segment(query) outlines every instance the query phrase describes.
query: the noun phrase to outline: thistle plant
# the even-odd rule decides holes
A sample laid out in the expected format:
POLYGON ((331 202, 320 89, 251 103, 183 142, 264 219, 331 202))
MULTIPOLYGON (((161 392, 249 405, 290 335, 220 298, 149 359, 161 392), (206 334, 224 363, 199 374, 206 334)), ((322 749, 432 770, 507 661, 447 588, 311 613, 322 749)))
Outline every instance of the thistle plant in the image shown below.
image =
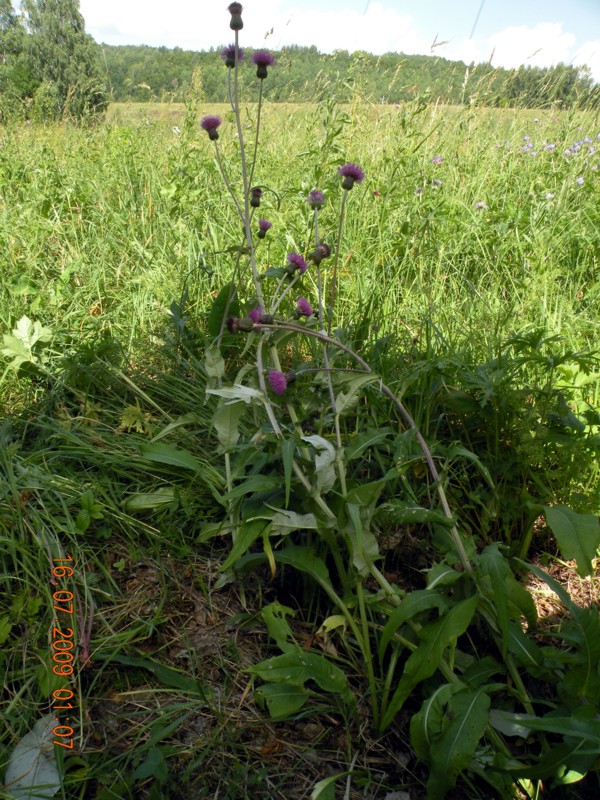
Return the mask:
MULTIPOLYGON (((302 200, 312 211, 314 235, 276 267, 265 264, 260 239, 272 242, 284 234, 268 220, 270 200, 268 176, 256 173, 265 83, 276 64, 271 52, 258 50, 247 60, 238 40, 243 28, 242 5, 234 2, 229 7, 235 42, 223 50, 235 130, 215 115, 205 116, 200 124, 214 148, 215 158, 243 231, 242 244, 233 248, 232 280, 219 295, 210 317, 221 316, 205 358, 209 395, 219 398, 212 422, 225 458, 227 524, 207 528, 204 539, 227 529, 233 545, 223 567, 223 581, 265 562, 274 578, 278 567, 292 567, 318 585, 344 618, 367 679, 373 726, 381 732, 390 725, 415 687, 438 670, 446 682, 443 690, 450 709, 474 708, 468 740, 457 751, 449 773, 434 774, 431 797, 441 797, 467 765, 483 735, 506 761, 511 751, 489 719, 490 695, 458 673, 468 661, 454 664, 454 647, 473 621, 485 625, 503 659, 507 680, 525 715, 533 715, 533 703, 520 674, 521 616, 535 626, 535 612, 529 595, 517 584, 504 554, 492 543, 479 555, 472 542, 458 530, 434 456, 405 405, 335 328, 345 221, 359 200, 366 172, 352 160, 339 166, 339 197, 328 196, 317 186, 302 200), (379 471, 374 481, 348 469, 351 440, 361 422, 356 407, 375 396, 383 398, 399 432, 417 444, 440 508, 413 508, 424 520, 436 522, 443 560, 431 567, 427 592, 407 595, 389 581, 378 565, 382 557, 373 526, 384 491, 394 494, 400 484, 398 468, 379 471), (259 85, 255 127, 248 149, 242 118, 238 72, 251 60, 259 85), (240 167, 237 180, 220 153, 221 142, 232 135, 237 139, 240 167), (323 232, 320 215, 326 203, 338 204, 337 228, 323 232), (400 653, 409 653, 398 681, 400 653), (378 585, 378 596, 367 590, 367 580, 378 585), (440 617, 431 621, 430 609, 438 609, 440 617)), ((312 669, 300 680, 319 680, 320 670, 329 670, 321 686, 339 697, 343 712, 351 717, 356 705, 346 679, 313 653, 312 669)), ((429 730, 429 715, 413 717, 415 748, 422 759, 436 762, 436 745, 445 747, 449 728, 429 730)), ((284 654, 252 669, 267 682, 276 680, 269 668, 306 665, 306 654, 290 641, 282 646, 283 622, 276 639, 284 654)), ((285 693, 261 689, 273 716, 291 712, 285 693)), ((299 710, 310 694, 294 684, 294 710, 299 710)))

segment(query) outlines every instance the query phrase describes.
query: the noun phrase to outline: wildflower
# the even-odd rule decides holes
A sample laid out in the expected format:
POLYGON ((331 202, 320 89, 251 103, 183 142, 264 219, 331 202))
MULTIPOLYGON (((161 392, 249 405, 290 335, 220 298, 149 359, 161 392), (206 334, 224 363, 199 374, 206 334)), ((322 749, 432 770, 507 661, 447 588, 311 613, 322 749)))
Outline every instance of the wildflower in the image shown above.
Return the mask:
POLYGON ((443 161, 443 160, 441 156, 435 156, 431 159, 431 163, 435 165, 441 165, 443 161))
POLYGON ((551 192, 547 192, 545 198, 546 196, 546 200, 550 200, 554 199, 555 195, 551 192))
POLYGON ((217 140, 219 138, 219 134, 217 128, 221 125, 222 121, 220 117, 216 116, 207 116, 202 119, 200 123, 201 128, 207 132, 211 141, 217 140))
POLYGON ((533 144, 530 142, 529 142, 522 146, 522 151, 528 151, 532 149, 533 148, 533 144))
POLYGON ((596 151, 596 150, 594 146, 590 146, 592 147, 589 147, 588 152, 589 155, 594 155, 596 151))
POLYGON ((296 313, 299 317, 302 316, 311 317, 313 314, 313 309, 310 303, 303 297, 299 297, 297 301, 296 309, 296 313))
POLYGON ((534 118, 533 122, 535 123, 539 123, 540 119, 539 121, 539 118, 535 117, 537 118, 534 118))
POLYGON ((352 189, 355 183, 361 183, 366 175, 361 168, 355 163, 348 163, 339 168, 338 171, 339 175, 344 178, 342 184, 342 188, 346 190, 352 189))
POLYGON ((319 265, 323 259, 328 258, 331 254, 331 250, 330 246, 324 243, 319 243, 315 249, 308 256, 311 261, 317 265, 319 265))
POLYGON ((276 394, 280 396, 284 394, 287 388, 288 380, 284 374, 276 370, 270 370, 267 375, 268 381, 272 391, 276 394))
POLYGON ((292 273, 297 269, 300 274, 304 273, 308 267, 307 263, 301 255, 296 253, 290 253, 287 257, 289 264, 288 270, 292 273))
POLYGON ((268 74, 267 67, 274 65, 275 61, 274 57, 266 50, 259 50, 254 52, 252 58, 253 62, 257 67, 257 77, 262 80, 267 77, 268 74))
POLYGON ((443 186, 442 180, 438 179, 432 179, 431 184, 436 188, 441 188, 442 184, 443 186))
POLYGON ((475 202, 474 206, 476 210, 483 210, 488 209, 488 205, 483 201, 479 201, 475 202))
POLYGON ((179 127, 178 126, 174 126, 172 129, 173 134, 177 135, 176 136, 180 135, 181 132, 179 127))
POLYGON ((530 141, 531 137, 529 135, 525 135, 524 137, 523 135, 523 141, 527 142, 530 141))
POLYGON ((258 226, 259 224, 258 238, 264 239, 268 230, 272 227, 272 223, 269 221, 263 219, 259 219, 258 226))
POLYGON ((242 5, 238 2, 233 2, 227 7, 231 15, 230 26, 231 29, 237 31, 241 30, 243 27, 243 23, 241 15, 243 9, 242 5))
POLYGON ((549 152, 553 151, 556 147, 556 144, 552 143, 550 143, 546 145, 545 149, 549 152))
POLYGON ((323 192, 318 190, 314 190, 309 193, 307 200, 312 210, 317 210, 321 209, 325 201, 325 197, 323 192))
POLYGON ((253 187, 250 191, 250 205, 255 208, 259 208, 261 199, 263 193, 261 187, 253 187))
POLYGON ((580 186, 583 185, 584 181, 584 180, 583 176, 579 176, 576 180, 576 184, 580 186))
POLYGON ((264 309, 260 306, 256 306, 247 314, 248 318, 252 320, 256 324, 260 323, 262 317, 264 313, 264 309))
POLYGON ((417 187, 414 192, 415 195, 417 196, 421 195, 424 189, 424 187, 417 187))
MULTIPOLYGON (((235 64, 236 48, 234 43, 224 48, 222 52, 221 51, 221 56, 225 62, 225 65, 229 68, 234 68, 235 64)), ((243 60, 244 56, 243 50, 238 47, 237 50, 237 60, 239 64, 243 60)))

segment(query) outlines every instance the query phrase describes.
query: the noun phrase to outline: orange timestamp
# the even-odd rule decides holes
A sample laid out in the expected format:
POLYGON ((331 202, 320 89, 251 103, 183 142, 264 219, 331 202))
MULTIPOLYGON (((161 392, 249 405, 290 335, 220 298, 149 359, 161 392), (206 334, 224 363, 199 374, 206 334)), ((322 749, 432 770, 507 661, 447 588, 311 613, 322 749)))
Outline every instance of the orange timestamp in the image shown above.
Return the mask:
MULTIPOLYGON (((71 676, 74 671, 73 663, 74 635, 73 627, 66 623, 71 622, 74 614, 74 593, 66 588, 58 588, 52 595, 56 616, 53 622, 51 638, 52 658, 54 664, 51 670, 58 676, 71 676), (71 618, 64 619, 58 615, 66 615, 71 618)), ((58 724, 53 728, 54 744, 69 749, 74 749, 74 728, 66 723, 74 721, 77 711, 77 703, 70 702, 76 695, 70 687, 62 687, 53 692, 50 709, 57 714, 55 720, 58 724), (72 712, 73 716, 66 716, 65 712, 72 712)), ((54 584, 72 578, 75 571, 72 557, 53 558, 52 575, 54 584)))

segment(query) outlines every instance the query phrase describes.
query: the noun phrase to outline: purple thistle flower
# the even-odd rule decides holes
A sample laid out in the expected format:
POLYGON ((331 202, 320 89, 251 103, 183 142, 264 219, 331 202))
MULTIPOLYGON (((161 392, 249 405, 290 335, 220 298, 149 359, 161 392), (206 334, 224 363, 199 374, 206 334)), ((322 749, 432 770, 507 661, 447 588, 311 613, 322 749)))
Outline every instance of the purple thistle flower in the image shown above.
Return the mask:
POLYGON ((247 314, 248 318, 252 320, 256 324, 260 323, 265 310, 260 306, 256 306, 247 314))
POLYGON ((217 140, 219 138, 219 134, 217 128, 221 125, 222 121, 219 116, 206 116, 201 120, 200 124, 201 128, 207 132, 211 141, 217 140))
POLYGON ((230 27, 233 30, 241 30, 243 27, 243 23, 241 15, 243 9, 242 5, 238 2, 233 2, 228 6, 228 10, 231 14, 230 27))
POLYGON ((299 297, 297 301, 296 310, 298 316, 302 316, 311 317, 313 314, 313 309, 310 303, 303 297, 299 297))
MULTIPOLYGON (((236 48, 234 43, 224 48, 220 55, 228 68, 235 68, 235 62, 236 48)), ((237 50, 237 60, 239 64, 244 58, 244 54, 242 49, 238 47, 237 50)))
POLYGON ((257 77, 262 80, 267 77, 268 73, 267 67, 274 66, 275 60, 272 54, 265 50, 258 50, 253 53, 252 60, 257 67, 257 77))
POLYGON ((342 166, 338 169, 338 174, 343 177, 342 188, 346 190, 352 189, 355 183, 361 183, 365 176, 364 171, 355 163, 349 163, 342 166))
POLYGON ((307 200, 310 206, 313 210, 317 210, 321 209, 325 201, 325 196, 323 192, 319 190, 314 190, 309 193, 307 200))
POLYGON ((280 396, 284 394, 287 388, 287 384, 288 382, 286 376, 282 373, 276 370, 270 370, 267 375, 268 381, 272 391, 276 394, 280 396))
POLYGON ((292 273, 296 268, 301 275, 305 272, 308 266, 306 262, 303 257, 299 254, 295 253, 290 253, 287 257, 292 273))
POLYGON ((323 259, 328 258, 331 254, 331 249, 329 245, 325 243, 321 242, 316 246, 315 250, 310 253, 308 257, 312 261, 317 265, 319 265, 323 259))
POLYGON ((442 156, 435 156, 431 159, 431 163, 435 165, 441 165, 443 161, 442 156))
POLYGON ((272 223, 270 221, 263 219, 259 219, 258 224, 259 225, 258 238, 264 239, 268 230, 272 227, 272 223))

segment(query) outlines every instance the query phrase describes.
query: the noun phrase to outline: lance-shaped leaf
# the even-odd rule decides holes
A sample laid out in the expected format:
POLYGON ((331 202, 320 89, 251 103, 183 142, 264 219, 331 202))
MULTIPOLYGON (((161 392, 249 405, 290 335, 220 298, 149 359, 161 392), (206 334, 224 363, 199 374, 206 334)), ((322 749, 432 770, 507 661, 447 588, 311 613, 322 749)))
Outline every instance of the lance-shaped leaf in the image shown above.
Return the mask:
POLYGON ((599 518, 591 514, 578 513, 563 505, 558 505, 551 507, 544 507, 546 520, 556 539, 564 559, 572 559, 576 561, 578 573, 583 577, 593 574, 593 565, 592 560, 596 557, 600 543, 600 523, 599 518))

